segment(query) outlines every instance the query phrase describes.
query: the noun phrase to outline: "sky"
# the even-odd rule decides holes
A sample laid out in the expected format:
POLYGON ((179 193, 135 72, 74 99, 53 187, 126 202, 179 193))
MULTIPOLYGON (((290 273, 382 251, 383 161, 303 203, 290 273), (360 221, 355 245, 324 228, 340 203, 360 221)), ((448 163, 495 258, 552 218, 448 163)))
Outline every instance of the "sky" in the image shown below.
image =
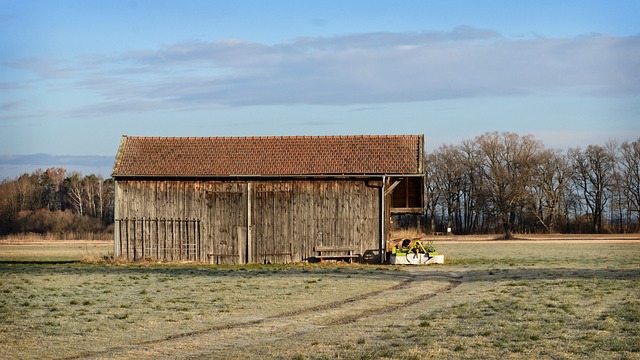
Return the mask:
POLYGON ((223 136, 425 134, 426 151, 472 139, 487 132, 510 132, 533 136, 549 148, 564 149, 639 139, 640 129, 640 0, 440 1, 409 0, 237 1, 101 0, 0 0, 0 180, 13 178, 24 172, 56 166, 109 177, 121 136, 223 136))

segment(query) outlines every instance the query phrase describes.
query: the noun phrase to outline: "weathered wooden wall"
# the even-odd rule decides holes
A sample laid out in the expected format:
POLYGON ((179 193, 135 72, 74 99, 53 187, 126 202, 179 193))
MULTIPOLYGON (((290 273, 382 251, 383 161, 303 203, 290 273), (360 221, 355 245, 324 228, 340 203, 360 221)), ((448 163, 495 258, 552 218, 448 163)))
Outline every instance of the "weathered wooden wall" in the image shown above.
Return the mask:
POLYGON ((120 255, 129 259, 149 258, 172 261, 188 260, 207 261, 224 264, 261 263, 283 263, 303 261, 315 256, 313 246, 358 246, 361 253, 378 250, 380 246, 380 188, 367 186, 366 180, 352 179, 315 180, 245 181, 167 180, 121 180, 117 181, 116 223, 115 246, 120 255))

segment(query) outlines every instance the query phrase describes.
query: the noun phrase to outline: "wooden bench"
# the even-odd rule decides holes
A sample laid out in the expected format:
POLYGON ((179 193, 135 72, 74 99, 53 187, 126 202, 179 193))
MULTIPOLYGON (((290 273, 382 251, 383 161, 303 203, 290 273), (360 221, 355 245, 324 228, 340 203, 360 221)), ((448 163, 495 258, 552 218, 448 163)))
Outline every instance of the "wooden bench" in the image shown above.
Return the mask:
POLYGON ((315 246, 313 250, 319 254, 315 257, 321 261, 324 259, 346 259, 350 264, 354 258, 360 258, 360 254, 355 253, 359 248, 355 246, 315 246))

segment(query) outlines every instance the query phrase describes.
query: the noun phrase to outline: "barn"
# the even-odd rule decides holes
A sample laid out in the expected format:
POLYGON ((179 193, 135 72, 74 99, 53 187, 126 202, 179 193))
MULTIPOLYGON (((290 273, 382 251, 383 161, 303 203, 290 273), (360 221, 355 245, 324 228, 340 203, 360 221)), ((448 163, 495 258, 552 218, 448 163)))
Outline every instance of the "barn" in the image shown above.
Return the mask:
POLYGON ((114 164, 112 176, 115 181, 115 200, 114 256, 132 261, 147 259, 163 261, 196 261, 220 264, 285 263, 345 258, 351 260, 382 262, 392 214, 421 212, 423 208, 423 157, 424 135, 294 136, 238 137, 142 137, 124 135, 121 140, 114 164))

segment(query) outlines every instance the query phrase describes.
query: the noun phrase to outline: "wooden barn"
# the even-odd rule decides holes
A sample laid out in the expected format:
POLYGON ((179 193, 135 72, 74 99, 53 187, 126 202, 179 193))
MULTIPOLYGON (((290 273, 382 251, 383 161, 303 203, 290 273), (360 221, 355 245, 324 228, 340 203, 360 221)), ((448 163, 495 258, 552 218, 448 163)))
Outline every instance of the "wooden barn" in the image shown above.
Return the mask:
POLYGON ((381 262, 385 260, 384 249, 392 213, 422 212, 423 206, 423 135, 374 135, 368 136, 216 137, 146 137, 122 136, 112 175, 115 180, 115 256, 130 260, 151 259, 166 261, 199 261, 219 264, 284 263, 340 258, 381 262))

